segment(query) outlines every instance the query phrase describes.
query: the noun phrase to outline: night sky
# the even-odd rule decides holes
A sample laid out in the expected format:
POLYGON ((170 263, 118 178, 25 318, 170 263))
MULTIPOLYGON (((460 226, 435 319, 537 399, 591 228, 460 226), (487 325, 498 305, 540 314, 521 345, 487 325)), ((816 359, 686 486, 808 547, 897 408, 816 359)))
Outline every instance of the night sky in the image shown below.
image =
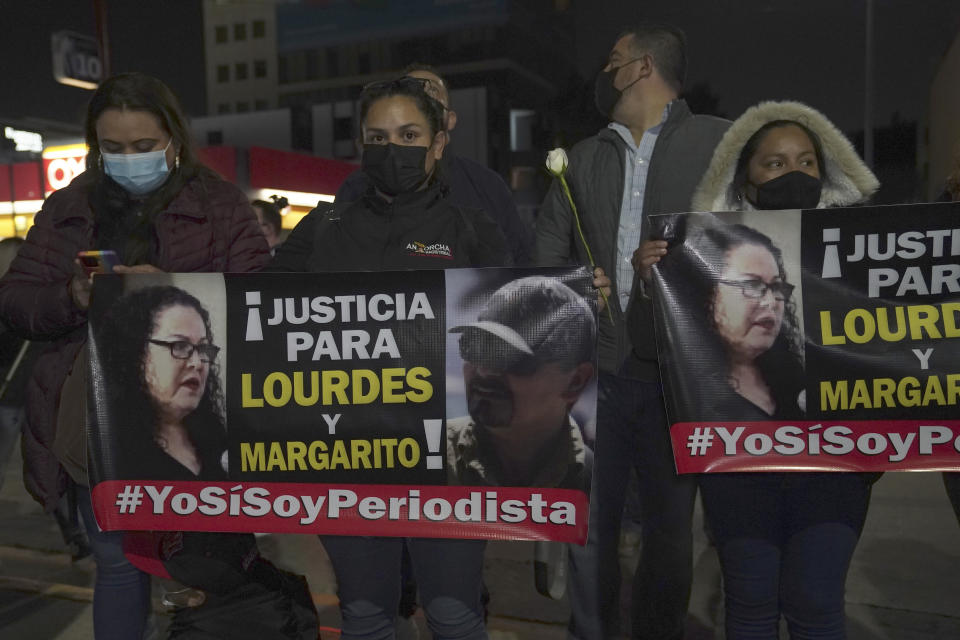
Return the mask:
MULTIPOLYGON (((706 82, 719 98, 719 108, 729 117, 735 117, 751 105, 765 99, 797 99, 820 109, 846 132, 863 128, 866 0, 720 0, 698 1, 657 0, 603 0, 599 2, 574 2, 579 30, 577 35, 582 74, 594 73, 622 27, 643 18, 666 21, 682 28, 688 36, 688 86, 706 82)), ((960 0, 874 0, 875 32, 875 125, 882 126, 897 112, 906 119, 918 119, 926 110, 930 83, 939 61, 960 29, 960 0)))
MULTIPOLYGON (((53 78, 50 34, 63 29, 95 36, 93 3, 89 0, 0 0, 0 117, 36 117, 63 121, 81 125, 91 91, 58 84, 53 78)), ((205 105, 202 30, 202 4, 200 0, 108 0, 109 16, 109 34, 114 71, 142 71, 160 77, 172 88, 190 115, 202 115, 205 105)))
MULTIPOLYGON (((591 81, 621 27, 642 17, 670 21, 687 31, 691 64, 687 86, 706 83, 719 99, 719 109, 731 118, 760 99, 800 99, 822 110, 848 132, 862 127, 865 0, 700 0, 572 0, 577 26, 577 59, 586 83, 591 81)), ((49 32, 64 28, 94 34, 92 3, 86 0, 0 0, 0 45, 4 61, 0 69, 0 117, 34 116, 79 123, 89 92, 56 84, 51 77, 49 32)), ((907 119, 917 119, 925 112, 928 90, 936 65, 960 29, 960 0, 875 0, 876 30, 876 125, 887 124, 895 111, 907 119)), ((140 70, 160 76, 177 92, 189 113, 202 116, 205 103, 200 0, 110 0, 110 34, 115 71, 140 70)))

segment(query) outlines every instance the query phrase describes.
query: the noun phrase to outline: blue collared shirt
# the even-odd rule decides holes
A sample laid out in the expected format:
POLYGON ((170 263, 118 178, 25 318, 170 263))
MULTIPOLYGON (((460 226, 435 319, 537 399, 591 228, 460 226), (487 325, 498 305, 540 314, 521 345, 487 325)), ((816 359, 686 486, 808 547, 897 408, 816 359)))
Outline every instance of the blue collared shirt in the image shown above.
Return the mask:
POLYGON ((625 176, 617 241, 617 261, 615 273, 607 275, 614 279, 621 309, 625 312, 631 297, 634 278, 634 269, 631 261, 634 251, 640 246, 643 208, 649 165, 657 138, 670 113, 672 101, 664 109, 660 122, 655 126, 645 131, 638 145, 634 140, 629 128, 619 123, 612 122, 607 126, 617 133, 626 143, 625 176))

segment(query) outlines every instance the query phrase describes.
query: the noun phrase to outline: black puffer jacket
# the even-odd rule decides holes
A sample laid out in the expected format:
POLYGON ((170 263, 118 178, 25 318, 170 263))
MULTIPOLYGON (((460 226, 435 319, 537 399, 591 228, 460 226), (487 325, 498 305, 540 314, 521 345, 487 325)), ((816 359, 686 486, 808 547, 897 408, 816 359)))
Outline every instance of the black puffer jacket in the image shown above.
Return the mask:
POLYGON ((297 225, 266 270, 293 272, 362 271, 509 266, 510 258, 504 237, 496 224, 483 211, 460 208, 447 202, 445 185, 436 183, 426 190, 398 196, 389 203, 370 190, 361 199, 338 210, 327 205, 314 210, 297 225))
MULTIPOLYGON (((498 173, 470 159, 454 155, 447 152, 441 160, 444 181, 449 187, 448 199, 451 204, 467 209, 481 209, 497 223, 504 235, 515 265, 524 266, 531 263, 533 251, 533 231, 521 218, 509 187, 498 173)), ((364 171, 358 170, 346 178, 335 196, 338 204, 347 204, 360 199, 369 189, 371 184, 364 171)))
POLYGON ((26 386, 30 375, 37 358, 45 346, 41 343, 28 343, 18 336, 9 331, 0 330, 0 388, 4 392, 0 396, 0 406, 13 407, 24 407, 26 400, 26 386), (9 374, 10 379, 5 388, 3 386, 9 374), (21 348, 25 351, 20 358, 21 348))
MULTIPOLYGON (((50 341, 38 358, 26 391, 27 424, 23 434, 25 487, 48 511, 52 511, 66 487, 67 475, 52 452, 61 390, 87 335, 86 312, 75 306, 70 294, 70 281, 74 274, 76 252, 96 247, 94 214, 90 202, 90 192, 96 185, 97 176, 87 172, 47 198, 10 269, 0 282, 0 319, 14 332, 29 339, 50 341)), ((166 272, 256 272, 269 258, 268 248, 246 197, 237 187, 212 175, 202 175, 188 182, 157 217, 155 226, 156 248, 153 265, 166 272)))

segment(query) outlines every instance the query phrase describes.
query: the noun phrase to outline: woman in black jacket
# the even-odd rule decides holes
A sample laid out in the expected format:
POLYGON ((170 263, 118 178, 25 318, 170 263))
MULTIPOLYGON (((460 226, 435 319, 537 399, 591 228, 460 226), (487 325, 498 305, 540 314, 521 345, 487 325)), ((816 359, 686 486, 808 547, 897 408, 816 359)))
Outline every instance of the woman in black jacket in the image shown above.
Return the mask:
MULTIPOLYGON (((343 206, 319 208, 300 221, 267 270, 304 272, 439 269, 462 267, 509 266, 506 242, 496 224, 483 211, 458 208, 446 200, 447 191, 437 161, 441 158, 446 140, 442 126, 443 106, 426 93, 423 80, 408 77, 366 86, 360 98, 363 144, 362 169, 372 185, 360 200, 343 206)), ((400 597, 401 556, 404 542, 409 549, 429 628, 438 640, 486 638, 481 601, 481 581, 484 541, 323 536, 323 541, 337 575, 344 640, 369 640, 394 638, 394 622, 400 597)))
MULTIPOLYGON (((772 640, 779 637, 780 617, 784 617, 792 640, 841 640, 846 637, 844 590, 847 571, 866 518, 873 476, 859 473, 809 472, 766 468, 763 472, 705 473, 698 477, 705 513, 720 559, 724 582, 726 639, 733 640, 772 640)), ((778 251, 768 237, 742 225, 706 230, 695 250, 704 253, 699 259, 681 250, 667 252, 663 240, 644 244, 646 266, 667 255, 660 267, 669 271, 673 260, 692 259, 716 265, 708 300, 711 326, 703 330, 705 344, 713 333, 725 358, 716 370, 722 372, 719 391, 725 419, 755 421, 794 419, 801 415, 802 366, 791 298, 792 287, 778 251), (722 256, 719 266, 711 260, 722 256)), ((719 144, 691 203, 694 211, 738 211, 824 208, 853 205, 869 198, 880 185, 842 133, 820 112, 798 102, 765 102, 750 108, 734 122, 719 144)), ((706 375, 694 381, 701 392, 717 388, 706 375)), ((707 403, 710 396, 693 397, 695 402, 707 403)))
POLYGON ((482 210, 457 207, 447 200, 448 188, 443 179, 438 161, 442 155, 446 141, 442 126, 442 106, 425 93, 422 79, 407 77, 385 83, 376 83, 365 88, 361 98, 361 115, 364 147, 361 168, 372 185, 358 201, 318 207, 300 222, 283 245, 269 269, 279 271, 355 271, 506 266, 509 260, 504 238, 493 220, 482 210))

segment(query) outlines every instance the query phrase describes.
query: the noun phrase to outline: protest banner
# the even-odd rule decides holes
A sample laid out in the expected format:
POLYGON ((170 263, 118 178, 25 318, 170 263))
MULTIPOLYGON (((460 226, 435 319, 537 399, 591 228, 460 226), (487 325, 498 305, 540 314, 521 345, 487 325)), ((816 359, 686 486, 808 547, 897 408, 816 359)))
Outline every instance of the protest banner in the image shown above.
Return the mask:
POLYGON ((98 523, 107 530, 253 531, 361 535, 585 541, 592 437, 596 397, 596 297, 587 268, 557 269, 473 269, 438 271, 317 274, 152 274, 96 276, 90 314, 90 369, 88 438, 93 501, 98 523))
POLYGON ((960 204, 938 204, 799 211, 720 213, 657 216, 652 224, 669 243, 668 253, 654 269, 654 291, 661 366, 676 465, 680 473, 783 470, 812 471, 960 470, 960 204))

